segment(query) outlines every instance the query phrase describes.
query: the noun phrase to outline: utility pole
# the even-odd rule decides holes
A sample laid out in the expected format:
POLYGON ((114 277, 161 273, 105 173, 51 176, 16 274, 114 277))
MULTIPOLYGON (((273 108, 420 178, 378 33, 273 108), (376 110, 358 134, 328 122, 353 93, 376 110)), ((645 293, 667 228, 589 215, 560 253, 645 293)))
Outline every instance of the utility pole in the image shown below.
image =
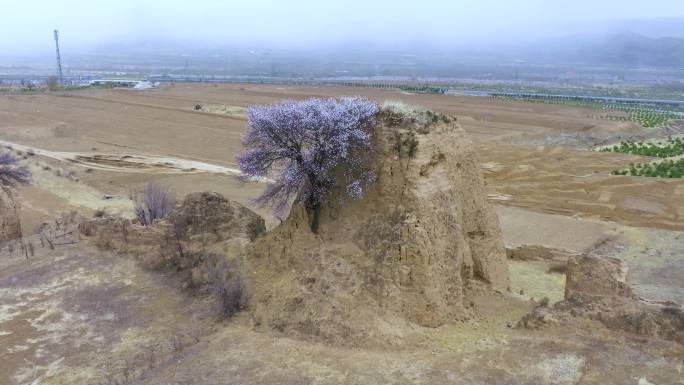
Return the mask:
POLYGON ((63 76, 61 60, 60 54, 59 43, 59 32, 55 28, 54 33, 54 37, 56 48, 56 56, 58 75, 58 80, 59 84, 63 84, 63 76))

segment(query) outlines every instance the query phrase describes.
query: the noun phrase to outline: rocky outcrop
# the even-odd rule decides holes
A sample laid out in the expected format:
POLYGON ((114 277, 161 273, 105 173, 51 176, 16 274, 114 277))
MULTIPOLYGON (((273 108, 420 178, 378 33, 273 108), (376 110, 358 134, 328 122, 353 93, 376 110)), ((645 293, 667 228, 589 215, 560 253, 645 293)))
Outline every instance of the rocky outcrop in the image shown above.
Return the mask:
POLYGON ((0 243, 21 238, 22 234, 19 211, 19 207, 14 200, 11 192, 0 186, 0 243))
POLYGON ((308 215, 303 207, 295 205, 286 221, 255 242, 248 258, 250 279, 253 285, 253 315, 256 326, 346 344, 363 343, 371 339, 387 341, 405 332, 412 324, 433 327, 469 317, 471 309, 464 305, 468 287, 475 286, 504 291, 508 289, 506 255, 498 219, 486 200, 485 187, 471 143, 458 125, 449 118, 420 131, 387 123, 376 128, 377 180, 374 187, 360 200, 333 199, 322 209, 318 234, 308 231, 308 215))

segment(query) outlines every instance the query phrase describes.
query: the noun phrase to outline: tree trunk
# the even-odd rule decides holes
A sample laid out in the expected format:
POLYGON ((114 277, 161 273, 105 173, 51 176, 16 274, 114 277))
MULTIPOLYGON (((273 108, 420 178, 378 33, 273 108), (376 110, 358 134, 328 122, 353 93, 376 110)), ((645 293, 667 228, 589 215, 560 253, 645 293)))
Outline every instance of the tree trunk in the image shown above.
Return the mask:
POLYGON ((321 204, 320 203, 316 203, 312 205, 311 206, 309 210, 310 222, 310 226, 312 233, 317 234, 318 234, 319 221, 321 208, 321 204))

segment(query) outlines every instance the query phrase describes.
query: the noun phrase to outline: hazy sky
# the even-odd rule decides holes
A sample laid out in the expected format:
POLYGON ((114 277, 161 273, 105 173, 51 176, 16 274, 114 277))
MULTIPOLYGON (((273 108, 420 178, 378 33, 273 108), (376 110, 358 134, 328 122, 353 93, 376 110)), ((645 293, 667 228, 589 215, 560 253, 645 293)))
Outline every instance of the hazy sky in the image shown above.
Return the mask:
POLYGON ((57 27, 61 32, 63 49, 76 49, 117 41, 170 39, 198 40, 229 45, 296 45, 333 44, 350 40, 384 44, 401 44, 460 45, 472 43, 535 39, 601 31, 614 20, 684 17, 683 0, 483 0, 476 1, 416 0, 341 0, 337 1, 315 0, 192 0, 40 0, 0 0, 0 52, 7 54, 52 51, 52 30, 57 27))

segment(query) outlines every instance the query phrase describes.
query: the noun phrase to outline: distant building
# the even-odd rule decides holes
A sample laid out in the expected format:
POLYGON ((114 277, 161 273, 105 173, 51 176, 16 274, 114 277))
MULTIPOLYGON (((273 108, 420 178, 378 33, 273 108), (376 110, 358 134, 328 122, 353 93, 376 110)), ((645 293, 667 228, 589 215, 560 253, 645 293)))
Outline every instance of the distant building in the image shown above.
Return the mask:
POLYGON ((155 85, 151 82, 144 80, 122 79, 95 79, 88 82, 92 85, 110 85, 117 88, 123 88, 146 89, 153 88, 155 85))

